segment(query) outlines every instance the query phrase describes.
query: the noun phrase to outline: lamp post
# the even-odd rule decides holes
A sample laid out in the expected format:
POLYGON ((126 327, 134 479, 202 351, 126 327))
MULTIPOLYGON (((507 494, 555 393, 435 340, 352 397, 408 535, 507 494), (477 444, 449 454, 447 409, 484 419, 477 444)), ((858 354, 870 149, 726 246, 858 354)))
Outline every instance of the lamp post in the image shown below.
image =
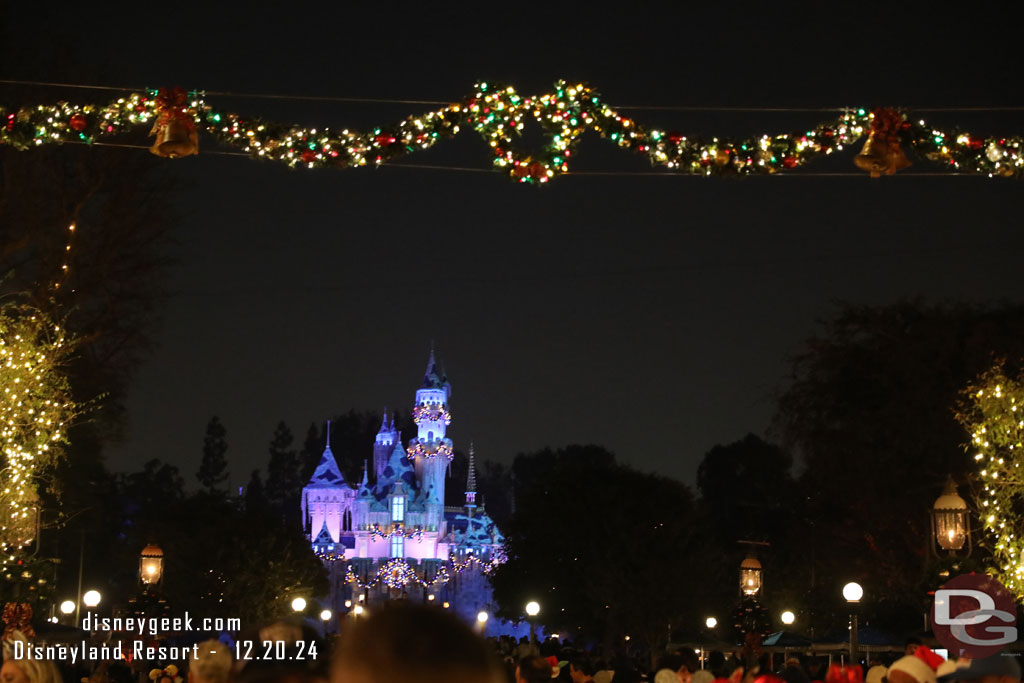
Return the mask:
POLYGON ((486 630, 486 625, 489 618, 489 614, 485 611, 480 611, 477 616, 477 622, 479 626, 481 636, 485 636, 486 630))
POLYGON ((162 549, 158 546, 154 544, 149 544, 141 551, 140 556, 139 575, 140 581, 144 586, 153 587, 159 585, 163 576, 163 567, 164 555, 162 549))
POLYGON ((931 546, 934 555, 940 558, 939 549, 947 552, 949 557, 957 557, 957 553, 967 546, 965 557, 970 555, 972 550, 969 523, 969 514, 966 502, 958 494, 955 482, 949 477, 942 493, 935 502, 931 511, 932 531, 933 542, 931 546))
POLYGON ((319 614, 321 621, 323 625, 324 633, 324 637, 326 638, 329 632, 329 628, 330 622, 333 616, 333 612, 329 609, 323 609, 319 614))
POLYGON ((850 582, 843 587, 842 594, 847 601, 850 612, 850 620, 851 624, 850 635, 850 661, 852 666, 857 663, 857 651, 858 621, 856 608, 863 596, 864 592, 862 587, 857 582, 850 582))
POLYGON ((528 617, 530 628, 530 633, 529 640, 531 648, 535 648, 536 644, 535 629, 535 617, 540 613, 540 606, 538 602, 534 601, 529 601, 525 607, 525 611, 528 617))

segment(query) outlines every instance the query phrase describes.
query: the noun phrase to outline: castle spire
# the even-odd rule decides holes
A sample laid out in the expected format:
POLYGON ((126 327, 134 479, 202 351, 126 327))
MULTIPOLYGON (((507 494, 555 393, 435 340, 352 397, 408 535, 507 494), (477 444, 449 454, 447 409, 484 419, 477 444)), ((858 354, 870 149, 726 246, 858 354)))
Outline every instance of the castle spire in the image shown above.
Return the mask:
POLYGON ((466 501, 467 515, 472 518, 476 504, 475 500, 476 490, 475 452, 472 440, 469 449, 469 460, 466 489, 465 493, 466 501))
POLYGON ((386 405, 383 410, 382 417, 382 424, 378 433, 379 434, 388 432, 388 410, 386 405))

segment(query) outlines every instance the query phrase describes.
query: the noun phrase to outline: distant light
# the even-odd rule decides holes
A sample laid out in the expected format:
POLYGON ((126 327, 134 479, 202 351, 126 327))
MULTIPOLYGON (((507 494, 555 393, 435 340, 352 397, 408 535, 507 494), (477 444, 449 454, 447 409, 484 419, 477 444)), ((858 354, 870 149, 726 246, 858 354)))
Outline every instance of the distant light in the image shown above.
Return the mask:
POLYGON ((76 608, 75 602, 70 600, 65 600, 60 605, 60 610, 63 614, 67 615, 73 613, 76 608))
POLYGON ((791 611, 787 611, 782 612, 780 617, 783 624, 790 625, 795 622, 795 614, 791 611))
POLYGON ((630 636, 629 635, 625 635, 624 639, 625 641, 629 641, 630 640, 630 636))
POLYGON ((445 609, 447 609, 450 607, 450 603, 447 601, 446 601, 442 603, 442 607, 445 609))
POLYGON ((347 608, 351 608, 352 606, 352 602, 351 600, 347 600, 344 602, 344 606, 347 608))
POLYGON ((864 593, 863 589, 857 582, 852 582, 845 585, 842 590, 842 593, 845 599, 849 602, 856 602, 860 601, 864 593))
POLYGON ((484 624, 488 621, 489 617, 488 613, 485 611, 480 611, 477 616, 477 621, 482 624, 484 624))
POLYGON ((54 617, 52 617, 48 620, 52 623, 58 623, 58 619, 55 615, 54 617))
POLYGON ((716 617, 708 617, 705 622, 707 628, 712 629, 716 627, 718 623, 716 617))
POLYGON ((101 601, 101 594, 95 590, 90 590, 83 595, 82 598, 83 604, 88 607, 96 607, 101 601))
POLYGON ((526 604, 525 609, 527 615, 533 617, 537 616, 540 611, 540 605, 535 601, 531 601, 526 604))
POLYGON ((291 605, 292 610, 296 612, 301 612, 305 610, 307 604, 305 599, 301 597, 298 597, 292 600, 291 605))
POLYGON ((365 610, 364 609, 361 605, 356 605, 354 609, 353 608, 353 613, 358 616, 359 615, 363 614, 365 610))
POLYGON ((325 609, 320 612, 320 617, 322 621, 328 621, 332 618, 333 614, 330 609, 325 609))
POLYGON ((435 595, 433 594, 428 594, 427 598, 429 602, 435 600, 435 595))

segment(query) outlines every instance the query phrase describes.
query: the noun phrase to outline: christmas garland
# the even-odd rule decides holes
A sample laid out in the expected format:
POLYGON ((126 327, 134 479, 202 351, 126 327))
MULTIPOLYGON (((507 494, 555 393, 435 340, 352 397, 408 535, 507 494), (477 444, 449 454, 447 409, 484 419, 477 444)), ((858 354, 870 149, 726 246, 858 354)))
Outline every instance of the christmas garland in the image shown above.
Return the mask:
POLYGON ((709 140, 690 139, 679 132, 649 128, 613 110, 589 85, 557 82, 553 92, 535 96, 520 96, 513 87, 478 83, 472 95, 457 103, 366 132, 279 124, 222 110, 206 103, 202 94, 174 89, 129 94, 103 106, 59 103, 22 108, 12 113, 0 108, 0 144, 24 150, 47 144, 70 142, 91 142, 152 124, 151 134, 158 137, 151 151, 162 156, 186 156, 198 152, 197 129, 203 129, 221 143, 260 159, 276 161, 292 167, 335 168, 379 166, 427 149, 465 129, 473 130, 491 146, 494 166, 519 182, 544 183, 567 172, 583 133, 592 132, 620 147, 647 157, 652 166, 673 172, 703 175, 762 175, 794 169, 869 137, 855 163, 875 176, 893 173, 911 164, 902 151, 905 147, 953 172, 1024 178, 1021 136, 985 138, 957 131, 943 131, 909 119, 906 112, 890 109, 850 109, 810 130, 736 140, 713 138, 709 140), (536 121, 547 135, 543 148, 531 152, 520 147, 519 138, 528 120, 536 121))
POLYGON ((445 404, 431 403, 433 404, 422 403, 414 407, 413 412, 413 422, 418 425, 424 420, 433 421, 444 421, 445 425, 450 425, 452 417, 445 404))

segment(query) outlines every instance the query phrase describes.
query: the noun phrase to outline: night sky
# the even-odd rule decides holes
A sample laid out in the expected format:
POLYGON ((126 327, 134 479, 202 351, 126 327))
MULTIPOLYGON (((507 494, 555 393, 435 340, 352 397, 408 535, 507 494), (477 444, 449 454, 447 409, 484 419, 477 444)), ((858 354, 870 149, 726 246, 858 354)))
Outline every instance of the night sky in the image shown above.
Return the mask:
MULTIPOLYGON (((213 153, 212 139, 201 139, 199 156, 171 162, 187 184, 175 197, 182 215, 157 350, 142 367, 128 397, 130 436, 107 453, 112 469, 135 469, 154 456, 180 465, 191 481, 200 456, 204 425, 216 413, 227 427, 233 480, 237 485, 266 460, 266 445, 278 420, 285 419, 300 441, 310 422, 352 409, 410 408, 433 340, 453 385, 451 438, 464 450, 473 439, 478 457, 509 461, 518 452, 587 441, 607 446, 626 462, 691 482, 706 450, 767 428, 793 354, 840 301, 880 305, 919 295, 931 301, 1018 301, 1022 247, 1019 182, 967 177, 819 177, 825 173, 856 173, 852 151, 794 175, 741 179, 627 175, 564 177, 543 188, 518 186, 492 171, 486 145, 472 133, 407 159, 409 163, 475 167, 480 173, 399 168, 307 172, 213 153)), ((46 19, 26 3, 6 12, 3 40, 18 47, 16 61, 0 65, 0 78, 67 81, 75 71, 54 57, 63 41, 92 65, 98 84, 143 87, 170 84, 215 91, 458 101, 481 79, 513 83, 522 93, 543 92, 559 77, 588 81, 613 105, 954 107, 1019 105, 1023 59, 997 26, 1010 20, 972 4, 989 28, 949 15, 929 18, 886 10, 884 20, 853 4, 722 5, 722 9, 572 3, 573 10, 480 3, 459 10, 446 3, 305 5, 295 2, 195 8, 164 4, 114 12, 87 6, 46 19)), ((365 105, 208 97, 209 103, 294 123, 359 127, 390 123, 433 107, 404 104, 365 105)), ((687 133, 730 136, 796 130, 832 117, 831 113, 703 113, 630 110, 634 119, 687 133)), ((630 173, 648 170, 646 162, 594 138, 584 142, 573 169, 630 173)), ((1021 133, 1021 113, 921 113, 936 125, 960 125, 982 133, 1021 133)), ((52 101, 79 97, 75 91, 52 89, 52 101)), ((910 172, 935 170, 922 162, 910 172)))

